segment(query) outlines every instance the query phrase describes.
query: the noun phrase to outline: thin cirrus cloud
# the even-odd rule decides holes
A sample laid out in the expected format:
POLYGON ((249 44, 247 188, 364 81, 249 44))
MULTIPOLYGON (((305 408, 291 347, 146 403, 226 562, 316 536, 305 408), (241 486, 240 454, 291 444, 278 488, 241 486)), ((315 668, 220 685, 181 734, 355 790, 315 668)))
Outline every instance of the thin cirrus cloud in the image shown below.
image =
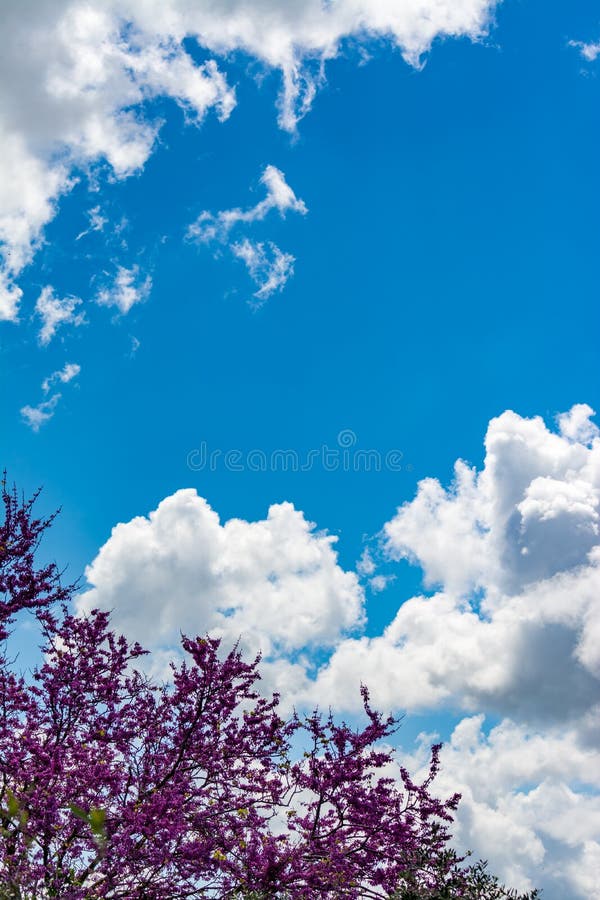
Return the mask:
POLYGON ((278 102, 280 126, 292 132, 309 107, 324 76, 325 61, 335 57, 346 37, 365 43, 381 37, 398 47, 409 64, 418 66, 437 37, 463 37, 478 41, 486 34, 493 16, 496 0, 408 0, 383 6, 378 0, 343 0, 331 5, 315 0, 287 3, 234 1, 224 6, 203 1, 192 5, 180 0, 161 2, 84 0, 48 2, 28 1, 3 6, 3 51, 0 55, 0 139, 4 153, 0 183, 0 318, 17 322, 22 292, 16 281, 40 245, 45 227, 58 212, 60 198, 76 184, 76 172, 104 165, 113 179, 123 179, 141 170, 155 147, 162 123, 148 111, 147 101, 164 96, 182 108, 189 123, 200 124, 211 109, 221 121, 229 118, 237 99, 217 61, 238 50, 251 56, 267 67, 281 72, 282 86, 278 102), (198 65, 186 50, 185 41, 191 37, 213 57, 198 65))
MULTIPOLYGON (((37 433, 43 425, 53 417, 57 406, 62 396, 58 391, 48 398, 43 400, 36 406, 26 405, 21 410, 21 415, 24 422, 31 430, 37 433)), ((41 386, 44 394, 48 394, 57 383, 67 384, 79 375, 81 371, 80 365, 73 363, 66 363, 62 370, 57 370, 44 379, 41 386)))
MULTIPOLYGON (((197 634, 208 629, 232 643, 240 637, 249 652, 263 650, 267 690, 277 684, 287 708, 330 704, 339 711, 358 712, 359 682, 365 681, 378 707, 420 713, 444 711, 458 718, 443 753, 439 790, 461 790, 458 840, 486 859, 506 882, 522 889, 541 884, 548 900, 589 899, 600 874, 600 547, 600 435, 589 406, 580 403, 557 418, 556 429, 508 411, 489 422, 481 472, 459 460, 453 485, 445 489, 436 479, 421 480, 417 492, 382 529, 379 551, 389 564, 408 559, 421 568, 429 593, 406 600, 400 596, 394 621, 378 635, 365 637, 365 600, 358 575, 340 568, 330 537, 315 530, 291 504, 276 504, 264 521, 220 520, 196 491, 181 491, 166 499, 151 514, 117 526, 86 572, 89 588, 77 601, 81 613, 93 607, 112 609, 116 628, 140 638, 140 607, 151 625, 141 637, 153 650, 154 665, 161 673, 176 650, 178 628, 197 634), (311 663, 316 647, 329 654, 324 663, 311 663)), ((373 549, 360 560, 360 575, 376 579, 379 558, 373 549)), ((422 747, 407 751, 415 769, 426 761, 424 750, 434 735, 423 735, 422 747)))

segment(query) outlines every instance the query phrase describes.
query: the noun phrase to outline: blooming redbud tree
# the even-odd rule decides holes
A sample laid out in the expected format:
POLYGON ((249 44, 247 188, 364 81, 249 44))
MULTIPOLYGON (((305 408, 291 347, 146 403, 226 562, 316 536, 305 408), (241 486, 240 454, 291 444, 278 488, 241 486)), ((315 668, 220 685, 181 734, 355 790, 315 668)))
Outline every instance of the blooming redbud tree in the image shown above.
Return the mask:
POLYGON ((154 685, 137 667, 145 650, 113 632, 107 612, 94 611, 84 619, 68 611, 73 588, 63 586, 55 565, 36 568, 34 551, 52 519, 35 519, 32 501, 22 501, 3 484, 4 522, 0 530, 0 683, 0 900, 123 898, 154 900, 204 897, 287 898, 493 898, 511 896, 479 867, 466 867, 448 847, 449 826, 460 797, 439 801, 429 791, 439 765, 439 747, 433 747, 429 777, 420 785, 402 768, 389 775, 394 759, 386 741, 397 728, 397 720, 375 712, 363 687, 365 726, 357 730, 318 714, 285 720, 278 714, 278 696, 266 698, 257 691, 259 660, 245 661, 237 648, 223 654, 218 641, 209 637, 182 638, 186 661, 172 668, 172 682, 154 685), (38 619, 43 641, 43 661, 28 679, 17 674, 9 656, 9 638, 15 617, 27 609, 38 619), (299 757, 291 752, 303 738, 306 749, 299 757))

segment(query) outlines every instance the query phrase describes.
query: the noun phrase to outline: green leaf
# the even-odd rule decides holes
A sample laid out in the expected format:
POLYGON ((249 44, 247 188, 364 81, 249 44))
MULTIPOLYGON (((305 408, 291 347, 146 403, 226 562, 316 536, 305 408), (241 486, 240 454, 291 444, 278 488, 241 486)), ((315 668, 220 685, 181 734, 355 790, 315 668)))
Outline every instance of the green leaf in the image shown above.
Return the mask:
POLYGON ((87 812, 82 808, 76 804, 72 803, 69 808, 73 814, 79 819, 89 824, 89 816, 87 812))
POLYGON ((106 811, 101 808, 91 808, 89 815, 89 823, 93 833, 97 835, 104 835, 104 829, 106 817, 106 811))
POLYGON ((20 812, 20 807, 19 803, 14 794, 10 789, 7 789, 7 801, 8 811, 11 818, 17 817, 20 812))

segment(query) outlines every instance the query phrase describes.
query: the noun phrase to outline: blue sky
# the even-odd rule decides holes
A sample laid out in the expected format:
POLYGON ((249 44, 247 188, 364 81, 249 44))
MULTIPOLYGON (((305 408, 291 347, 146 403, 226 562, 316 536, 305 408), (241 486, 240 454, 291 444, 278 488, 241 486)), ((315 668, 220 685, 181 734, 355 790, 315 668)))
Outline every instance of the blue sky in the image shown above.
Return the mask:
POLYGON ((93 323, 37 351, 35 321, 4 329, 5 419, 11 454, 5 462, 20 484, 45 486, 48 502, 64 506, 63 522, 82 506, 90 520, 82 562, 87 560, 116 518, 132 515, 181 485, 199 487, 224 515, 259 516, 274 499, 292 499, 318 521, 351 534, 352 546, 340 550, 357 554, 362 532, 373 532, 397 503, 412 496, 418 478, 432 473, 446 480, 456 456, 480 462, 486 421, 506 408, 548 417, 576 402, 597 403, 595 324, 598 320, 596 297, 597 79, 592 65, 582 78, 582 61, 565 39, 594 31, 593 9, 579 4, 580 17, 534 4, 501 6, 492 39, 482 45, 449 41, 435 48, 423 71, 417 73, 386 47, 361 68, 353 58, 332 62, 327 82, 294 142, 277 127, 273 110, 278 78, 272 76, 260 87, 244 77, 245 60, 232 70, 240 98, 235 113, 224 126, 209 119, 200 130, 184 126, 182 113, 166 102, 159 107, 166 121, 159 146, 141 174, 90 194, 84 181, 60 203, 60 213, 46 230, 46 242, 21 280, 30 304, 48 281, 61 293, 90 298, 90 281, 120 253, 100 234, 72 243, 86 225, 85 212, 103 198, 115 219, 129 218, 127 261, 138 261, 154 278, 150 299, 115 324, 106 310, 92 310, 93 323), (295 274, 283 292, 254 314, 246 304, 253 287, 239 262, 214 260, 210 251, 183 243, 184 230, 199 210, 250 204, 260 198, 259 175, 269 162, 278 166, 310 210, 306 217, 269 218, 252 232, 282 245, 296 256, 295 274), (204 439, 213 447, 301 448, 333 444, 340 428, 355 430, 361 447, 399 447, 414 470, 392 477, 240 477, 217 472, 208 484, 186 468, 187 453, 204 439), (51 423, 32 436, 18 419, 20 406, 36 402, 41 380, 70 357, 83 366, 78 389, 70 392, 51 423), (133 335, 141 342, 134 359, 129 357, 133 335))
MULTIPOLYGON (((337 537, 338 569, 353 574, 366 546, 373 556, 373 572, 358 566, 366 621, 355 614, 328 645, 295 645, 290 660, 305 652, 320 664, 353 633, 377 639, 404 603, 424 588, 429 595, 455 591, 448 561, 433 560, 418 534, 453 551, 452 537, 414 505, 388 543, 380 534, 401 504, 411 504, 426 477, 449 486, 457 458, 490 472, 529 471, 529 481, 514 505, 526 523, 525 503, 541 503, 532 479, 546 478, 543 503, 597 504, 599 485, 593 461, 572 481, 573 465, 545 464, 546 450, 529 459, 527 420, 540 415, 539 440, 556 452, 556 416, 577 404, 600 408, 597 372, 600 60, 594 61, 593 42, 600 39, 599 11, 589 1, 566 4, 506 0, 479 29, 467 19, 461 36, 436 39, 421 68, 407 64, 394 40, 358 32, 338 41, 310 109, 292 135, 277 120, 282 74, 250 41, 224 56, 191 24, 182 47, 196 66, 216 58, 237 102, 224 122, 210 109, 199 127, 163 88, 149 90, 140 104, 115 103, 113 115, 135 107, 136 122, 156 124, 157 136, 141 165, 119 168, 108 150, 82 152, 73 131, 55 134, 6 114, 5 127, 25 136, 29 153, 63 179, 45 218, 30 211, 32 239, 20 242, 23 266, 4 265, 9 279, 23 291, 17 321, 2 323, 4 460, 10 478, 27 493, 42 484, 44 510, 63 509, 45 548, 76 577, 96 558, 114 526, 147 514, 182 488, 196 489, 222 520, 264 521, 269 505, 290 502, 319 528, 337 537), (318 462, 308 471, 229 471, 220 459, 212 472, 189 466, 195 449, 265 453, 291 449, 301 460, 324 445, 336 449, 347 431, 354 449, 402 453, 394 470, 331 472, 318 462), (273 165, 308 212, 271 210, 205 243, 185 236, 202 211, 251 210, 268 194, 260 176, 273 165), (244 240, 294 256, 293 275, 261 304, 247 266, 234 253, 244 240), (44 346, 35 307, 45 287, 61 301, 75 296, 70 319, 44 346), (126 313, 97 301, 111 296, 121 266, 141 295, 126 313), (509 409, 522 418, 510 423, 513 451, 493 432, 487 461, 483 442, 490 421, 509 409), (28 426, 20 410, 46 401, 58 391, 62 396, 38 431, 28 426), (82 367, 76 378, 41 389, 42 381, 69 363, 82 367), (367 585, 373 573, 392 579, 381 592, 367 585)), ((423 727, 448 733, 463 716, 481 712, 510 731, 515 748, 538 739, 551 748, 565 722, 557 715, 549 724, 497 697, 485 702, 464 685, 446 701, 416 699, 405 732, 408 741, 423 727)), ((592 517, 540 538, 547 553, 524 582, 516 568, 495 582, 478 575, 456 590, 478 609, 480 598, 514 597, 572 574, 591 550, 592 517), (568 539, 574 544, 561 569, 547 561, 568 539)), ((566 889, 548 856, 541 863, 533 850, 515 864, 509 839, 496 864, 519 885, 540 878, 550 899, 566 889)), ((555 855, 565 871, 600 866, 593 812, 582 842, 555 855)), ((585 765, 589 762, 588 669, 581 686, 581 722, 569 724, 585 765)), ((564 425, 561 440, 590 450, 598 436, 584 424, 564 425)), ((514 823, 528 793, 500 780, 515 809, 501 813, 514 823)), ((43 19, 60 60, 60 4, 43 19)), ((572 785, 581 773, 541 771, 532 779, 572 785)), ((27 35, 30 9, 8 14, 9 26, 27 35)), ((584 876, 572 877, 572 896, 591 897, 584 876)), ((37 97, 24 93, 21 107, 35 118, 37 97)), ((19 92, 5 71, 2 96, 19 92)), ((530 825, 531 841, 553 842, 530 825)), ((132 3, 132 28, 146 28, 132 3)), ((454 489, 457 510, 469 492, 454 489)), ((463 528, 465 511, 446 526, 463 528)), ((377 14, 375 2, 364 4, 366 17, 377 14)), ((101 571, 94 588, 105 601, 101 571)), ((317 64, 299 54, 310 75, 317 64)), ((490 729, 478 738, 484 755, 490 729)), ((538 651, 549 661, 554 644, 538 651)), ((483 0, 472 7, 492 12, 483 0)))

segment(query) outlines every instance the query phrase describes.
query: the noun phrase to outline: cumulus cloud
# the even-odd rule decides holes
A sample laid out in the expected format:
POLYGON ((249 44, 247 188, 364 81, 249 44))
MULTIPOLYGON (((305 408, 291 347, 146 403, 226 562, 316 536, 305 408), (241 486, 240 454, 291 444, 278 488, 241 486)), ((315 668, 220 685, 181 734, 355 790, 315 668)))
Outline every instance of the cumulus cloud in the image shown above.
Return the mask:
POLYGON ((42 326, 39 333, 39 341, 42 346, 46 346, 52 339, 61 325, 70 324, 77 327, 85 322, 85 317, 83 313, 76 313, 76 309, 82 304, 81 298, 73 297, 66 297, 62 299, 56 296, 53 287, 45 286, 42 290, 35 305, 35 311, 42 321, 42 326))
POLYGON ((575 404, 568 412, 559 414, 556 418, 559 428, 560 434, 571 441, 586 444, 590 443, 600 436, 600 430, 596 424, 590 420, 595 414, 594 410, 587 404, 575 404))
POLYGON ((558 434, 551 432, 540 417, 525 419, 509 411, 490 422, 485 442, 486 457, 483 471, 479 474, 460 460, 456 465, 454 485, 446 492, 434 478, 421 482, 416 499, 404 505, 384 529, 387 549, 392 557, 418 560, 430 585, 437 583, 458 594, 481 588, 492 597, 499 592, 517 593, 528 585, 586 563, 591 548, 598 544, 599 462, 598 428, 589 420, 594 411, 582 403, 558 418, 558 434))
POLYGON ((228 117, 235 100, 214 60, 197 66, 181 45, 184 34, 148 29, 141 31, 136 25, 136 8, 129 11, 101 3, 25 2, 16 6, 3 6, 3 48, 0 65, 0 123, 3 163, 0 179, 0 240, 3 277, 10 283, 30 261, 41 240, 43 228, 55 215, 59 197, 73 186, 75 169, 100 162, 108 164, 114 178, 123 178, 142 168, 152 150, 160 124, 143 113, 143 105, 154 96, 167 96, 183 107, 189 119, 200 121, 208 109, 214 106, 220 118, 228 117))
POLYGON ((100 290, 96 297, 96 301, 100 306, 116 306, 121 315, 126 315, 135 304, 142 302, 148 297, 152 286, 152 280, 150 276, 141 276, 138 265, 128 268, 119 266, 115 277, 111 285, 100 290))
MULTIPOLYGON (((2 139, 3 153, 2 177, 0 181, 0 234, 6 271, 11 274, 17 274, 31 258, 43 226, 54 215, 56 198, 70 186, 67 170, 62 162, 50 165, 36 156, 28 146, 27 135, 10 130, 10 117, 4 115, 0 121, 0 135, 2 139)), ((8 106, 3 96, 3 111, 8 106)), ((5 87, 11 82, 7 79, 5 87)), ((11 90, 15 87, 14 81, 11 90)))
MULTIPOLYGON (((166 641, 168 627, 159 621, 194 623, 191 630, 218 627, 228 634, 268 632, 267 653, 276 645, 287 649, 322 639, 324 626, 334 652, 318 674, 313 695, 328 698, 338 708, 353 708, 359 678, 372 685, 375 700, 385 707, 418 710, 448 707, 470 711, 488 709, 520 721, 544 723, 576 721, 595 708, 600 698, 600 542, 598 532, 598 508, 600 504, 600 441, 588 407, 580 404, 558 419, 558 432, 552 430, 539 418, 525 419, 509 411, 490 422, 486 438, 486 457, 480 473, 459 460, 454 484, 445 490, 434 478, 420 482, 415 499, 401 506, 382 532, 384 552, 393 559, 407 558, 420 565, 433 592, 401 602, 394 618, 381 635, 340 638, 346 630, 360 621, 361 592, 357 576, 338 569, 330 538, 314 533, 302 515, 286 504, 272 507, 266 522, 250 523, 233 520, 221 526, 215 512, 191 490, 169 497, 149 516, 118 526, 87 572, 92 588, 85 596, 96 605, 120 605, 132 610, 131 628, 138 628, 137 604, 165 605, 148 619, 166 641), (304 584, 302 601, 293 602, 294 628, 288 629, 277 612, 276 597, 286 597, 304 584), (314 587, 311 569, 299 564, 295 547, 318 549, 314 587), (242 591, 234 560, 237 551, 241 568, 252 572, 242 591), (336 590, 324 591, 321 574, 335 580, 336 590), (349 605, 339 604, 338 586, 343 585, 349 605), (285 545, 280 576, 274 561, 285 545), (171 600, 163 602, 168 578, 171 600), (296 565, 302 575, 289 575, 296 565), (221 573, 227 557, 227 577, 221 573), (339 628, 331 624, 340 615, 339 628)), ((375 578, 376 565, 369 550, 356 567, 363 578, 375 578)))
MULTIPOLYGON (((19 110, 11 110, 23 84, 20 63, 15 61, 14 67, 10 65, 11 41, 5 32, 3 52, 0 56, 0 142, 2 146, 2 168, 0 174, 0 304, 3 319, 17 320, 21 291, 14 280, 31 260, 40 243, 42 229, 55 215, 58 197, 72 185, 67 168, 60 158, 51 160, 36 147, 35 119, 40 110, 32 110, 32 119, 21 124, 13 119, 19 110), (28 134, 30 125, 33 133, 28 134)), ((19 97, 27 105, 27 97, 19 97)))
POLYGON ((366 43, 374 39, 385 39, 397 46, 410 64, 419 65, 423 56, 438 36, 467 36, 474 40, 481 38, 488 28, 495 4, 489 0, 462 0, 458 2, 427 0, 382 4, 377 0, 340 0, 334 4, 324 4, 320 0, 294 1, 283 4, 270 0, 259 3, 235 0, 225 9, 201 3, 191 10, 180 0, 172 0, 166 7, 163 21, 178 16, 203 45, 216 52, 242 50, 282 73, 282 88, 278 103, 280 125, 293 132, 298 121, 310 108, 318 87, 323 80, 325 62, 337 55, 343 41, 349 37, 366 43))
MULTIPOLYGON (((278 114, 281 127, 294 132, 298 119, 308 111, 323 76, 325 62, 337 55, 345 38, 363 42, 384 38, 399 48, 408 63, 418 66, 436 37, 465 36, 478 41, 487 31, 496 0, 403 0, 395 4, 382 4, 377 0, 344 0, 326 4, 316 0, 280 4, 274 0, 234 0, 226 5, 203 2, 190 4, 183 0, 107 0, 27 0, 2 6, 3 51, 0 55, 0 141, 4 155, 0 183, 0 317, 16 322, 20 293, 14 281, 32 258, 43 237, 43 229, 55 215, 61 196, 71 189, 81 171, 100 164, 106 166, 112 178, 124 178, 141 169, 154 148, 161 123, 148 111, 148 100, 166 96, 181 107, 188 122, 200 123, 211 108, 221 120, 228 118, 235 104, 235 96, 216 60, 239 50, 283 74, 278 114), (186 50, 185 39, 194 39, 212 58, 198 64, 186 50)), ((276 189, 276 170, 270 174, 274 182, 267 190, 276 189)))
POLYGON ((383 530, 384 550, 393 559, 408 559, 422 567, 426 584, 439 590, 404 602, 382 635, 343 641, 319 674, 317 693, 327 693, 338 706, 353 702, 358 675, 374 687, 374 697, 386 706, 423 710, 448 705, 469 710, 488 709, 528 721, 558 721, 580 716, 600 699, 600 655, 597 638, 600 633, 600 543, 597 524, 600 501, 600 438, 589 418, 593 411, 582 404, 558 419, 559 433, 549 430, 540 418, 526 419, 508 411, 489 423, 484 468, 479 473, 460 460, 456 466, 454 484, 446 490, 435 478, 421 481, 415 499, 404 504, 383 530), (377 676, 384 669, 386 680, 377 676))
MULTIPOLYGON (((600 847, 600 755, 597 745, 585 747, 575 729, 553 728, 542 731, 525 727, 507 719, 486 732, 482 714, 462 719, 456 726, 442 752, 442 768, 436 783, 440 796, 459 790, 462 795, 454 830, 457 847, 471 847, 476 856, 489 860, 492 870, 521 891, 541 886, 549 900, 576 897, 585 900, 598 896, 598 853, 600 847)), ((423 734, 420 747, 414 755, 402 753, 403 761, 423 775, 431 736, 423 734)))
POLYGON ((18 286, 11 282, 4 272, 0 271, 0 321, 4 321, 17 322, 20 302, 22 295, 22 291, 18 286))
MULTIPOLYGON (((240 638, 245 648, 254 653, 261 650, 269 662, 278 664, 281 678, 290 666, 304 678, 304 667, 293 668, 293 657, 307 647, 332 646, 344 632, 363 624, 363 594, 355 574, 341 570, 333 546, 335 538, 318 532, 290 503, 271 505, 266 519, 254 522, 232 519, 222 524, 216 512, 194 490, 186 488, 165 499, 146 517, 139 517, 116 526, 85 574, 90 588, 77 599, 80 613, 95 608, 112 609, 115 626, 151 647, 177 647, 180 629, 194 635, 208 630, 232 643, 240 638)), ((289 689, 296 678, 289 674, 289 689)))
MULTIPOLYGON (((393 620, 380 636, 344 638, 310 684, 303 702, 331 703, 336 708, 356 709, 355 693, 360 680, 369 685, 375 703, 389 709, 455 712, 461 709, 477 713, 459 722, 442 754, 442 771, 436 787, 442 796, 458 789, 462 794, 456 829, 456 845, 490 861, 492 869, 515 888, 543 887, 547 900, 599 897, 600 823, 600 543, 597 520, 600 503, 600 437, 589 406, 580 403, 558 417, 555 431, 538 418, 526 419, 508 411, 490 422, 485 441, 486 457, 481 472, 459 460, 453 484, 445 489, 435 478, 421 481, 414 499, 402 505, 382 530, 382 550, 388 561, 406 559, 421 567, 431 593, 402 602, 393 620), (502 717, 498 725, 486 731, 482 710, 502 717)), ((358 563, 363 574, 373 578, 374 560, 370 553, 358 563)), ((408 764, 418 766, 419 753, 408 764)))
MULTIPOLYGON (((548 900, 597 897, 600 827, 600 550, 597 516, 600 494, 600 438, 589 407, 581 403, 557 418, 556 429, 508 411, 490 422, 485 440, 486 454, 481 472, 459 461, 454 483, 446 489, 433 478, 421 481, 414 499, 400 507, 381 534, 386 563, 407 558, 422 567, 431 592, 401 602, 391 624, 380 635, 351 634, 364 626, 364 598, 357 575, 340 568, 331 537, 319 532, 290 504, 274 505, 264 521, 220 520, 194 490, 178 491, 149 515, 118 525, 87 571, 89 589, 77 599, 80 613, 95 607, 114 610, 115 626, 155 648, 153 674, 165 675, 180 629, 194 634, 209 629, 230 644, 240 638, 246 651, 265 653, 265 688, 281 690, 286 708, 331 704, 336 711, 356 712, 359 681, 368 684, 375 705, 400 711, 440 711, 461 715, 443 752, 439 795, 462 791, 456 830, 457 845, 487 859, 506 882, 521 889, 541 885, 548 900), (493 727, 486 726, 485 713, 493 715, 493 727)), ((371 543, 357 565, 358 574, 371 582, 377 577, 377 557, 371 543)), ((412 772, 424 765, 430 734, 414 752, 401 753, 412 772)))
POLYGON ((215 240, 226 241, 232 228, 239 223, 251 223, 263 220, 271 210, 277 210, 283 218, 289 210, 305 215, 308 211, 304 202, 297 197, 286 181, 283 172, 269 164, 265 169, 260 180, 267 190, 266 197, 248 209, 235 208, 221 211, 215 214, 205 211, 188 228, 188 238, 205 243, 215 240))

